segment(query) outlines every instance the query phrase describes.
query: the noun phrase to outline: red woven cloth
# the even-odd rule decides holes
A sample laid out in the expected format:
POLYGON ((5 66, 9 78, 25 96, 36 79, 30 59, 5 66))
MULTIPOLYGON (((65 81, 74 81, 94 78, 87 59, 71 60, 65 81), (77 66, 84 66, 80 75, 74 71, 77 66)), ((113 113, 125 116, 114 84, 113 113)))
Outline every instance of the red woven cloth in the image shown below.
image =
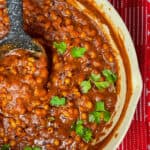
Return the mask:
POLYGON ((138 58, 141 71, 143 78, 144 85, 143 88, 143 92, 136 110, 132 123, 128 132, 118 149, 119 150, 150 150, 150 0, 109 0, 112 4, 117 10, 123 19, 127 26, 134 42, 138 58))

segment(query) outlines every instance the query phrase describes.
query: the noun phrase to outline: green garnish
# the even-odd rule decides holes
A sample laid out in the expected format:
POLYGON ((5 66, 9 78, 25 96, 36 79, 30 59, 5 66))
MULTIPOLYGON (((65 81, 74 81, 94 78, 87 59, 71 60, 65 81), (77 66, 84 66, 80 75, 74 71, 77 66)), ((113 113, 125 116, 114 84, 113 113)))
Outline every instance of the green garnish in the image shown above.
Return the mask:
POLYGON ((54 48, 56 48, 58 53, 60 54, 64 54, 67 48, 67 44, 64 42, 59 42, 61 43, 54 42, 53 44, 54 48))
POLYGON ((50 105, 53 106, 57 107, 62 106, 66 104, 66 99, 64 98, 59 98, 58 96, 54 96, 50 101, 50 105))
POLYGON ((83 93, 88 93, 88 92, 91 88, 91 84, 89 80, 87 81, 85 81, 81 82, 80 87, 81 85, 81 89, 83 93))
POLYGON ((98 124, 100 123, 100 112, 95 111, 89 114, 89 122, 95 123, 94 122, 98 124))
POLYGON ((27 146, 23 149, 26 150, 32 150, 32 147, 28 146, 27 146))
POLYGON ((90 79, 95 82, 96 82, 100 80, 101 76, 102 75, 98 74, 91 73, 91 75, 90 79))
POLYGON ((116 82, 117 78, 116 74, 114 74, 111 70, 107 69, 106 69, 102 71, 103 76, 105 77, 108 82, 112 83, 116 82))
POLYGON ((73 49, 72 47, 71 53, 72 57, 77 58, 79 58, 83 56, 86 51, 86 48, 82 47, 74 47, 73 49))
POLYGON ((91 75, 89 79, 90 80, 84 81, 80 84, 80 85, 82 89, 82 92, 85 93, 86 93, 92 88, 91 83, 95 84, 96 87, 100 90, 104 89, 109 88, 111 84, 116 82, 117 78, 117 76, 110 70, 106 69, 102 71, 103 76, 105 77, 105 81, 100 81, 101 75, 102 74, 99 74, 91 73, 91 75))
POLYGON ((90 129, 86 127, 84 127, 83 122, 82 120, 78 120, 77 122, 73 124, 72 129, 75 130, 76 134, 80 136, 85 142, 89 142, 92 138, 92 133, 91 129, 90 129))
POLYGON ((94 122, 98 124, 99 124, 101 119, 105 121, 106 122, 108 122, 109 121, 111 116, 110 112, 106 110, 105 106, 103 101, 99 101, 97 102, 96 102, 95 106, 95 110, 89 114, 89 122, 93 122, 92 123, 94 122))
POLYGON ((9 150, 10 149, 10 145, 8 144, 4 144, 1 148, 1 150, 9 150))
POLYGON ((85 142, 89 142, 92 138, 92 133, 91 129, 87 128, 84 128, 84 133, 83 138, 85 142))
POLYGON ((83 123, 78 124, 80 123, 76 123, 75 130, 78 135, 82 137, 84 134, 84 128, 83 123))
POLYGON ((111 115, 109 111, 104 111, 104 121, 107 122, 110 120, 111 115))
POLYGON ((100 101, 96 102, 95 106, 95 110, 98 111, 105 111, 105 106, 103 101, 100 101))
POLYGON ((75 123, 78 125, 81 125, 85 122, 83 120, 79 120, 75 123))
POLYGON ((36 146, 32 148, 33 147, 27 146, 23 149, 26 150, 42 150, 40 147, 36 146))
POLYGON ((104 81, 100 82, 94 82, 95 85, 99 90, 107 88, 111 85, 110 84, 108 81, 104 81))
POLYGON ((51 121, 55 121, 55 117, 51 116, 52 117, 48 117, 48 121, 53 122, 51 121))
POLYGON ((33 150, 42 150, 40 147, 36 146, 37 147, 33 147, 33 150))

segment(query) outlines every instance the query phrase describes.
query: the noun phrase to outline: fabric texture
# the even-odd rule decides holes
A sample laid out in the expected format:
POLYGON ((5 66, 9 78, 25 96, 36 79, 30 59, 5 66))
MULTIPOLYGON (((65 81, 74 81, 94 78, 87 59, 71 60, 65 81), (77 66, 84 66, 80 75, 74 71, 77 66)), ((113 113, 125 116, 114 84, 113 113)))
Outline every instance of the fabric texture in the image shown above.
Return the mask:
POLYGON ((138 58, 141 71, 143 79, 143 92, 138 104, 132 123, 124 139, 118 149, 119 150, 150 150, 150 0, 109 0, 119 13, 122 18, 127 26, 130 33, 134 42, 138 58))

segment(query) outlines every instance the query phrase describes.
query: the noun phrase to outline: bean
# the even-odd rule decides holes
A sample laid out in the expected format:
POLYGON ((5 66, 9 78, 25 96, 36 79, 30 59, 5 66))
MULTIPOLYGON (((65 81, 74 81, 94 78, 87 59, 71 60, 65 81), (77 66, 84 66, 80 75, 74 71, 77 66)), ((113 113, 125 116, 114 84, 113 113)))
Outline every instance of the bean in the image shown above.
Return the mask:
POLYGON ((88 110, 89 108, 89 110, 93 108, 93 105, 91 101, 86 101, 85 105, 88 110))
POLYGON ((66 78, 64 82, 65 82, 66 85, 69 85, 71 81, 70 78, 66 78))
POLYGON ((77 135, 75 138, 76 143, 77 142, 80 142, 81 140, 80 136, 77 135))
POLYGON ((39 108, 35 109, 35 113, 38 117, 39 116, 43 117, 47 115, 47 111, 43 109, 37 109, 39 108))
POLYGON ((30 104, 34 107, 33 108, 40 105, 41 104, 40 100, 35 100, 30 104))
POLYGON ((62 67, 62 63, 57 63, 56 65, 55 63, 55 67, 54 65, 55 70, 60 70, 62 67))
POLYGON ((61 145, 60 144, 60 141, 57 139, 54 140, 54 145, 57 146, 61 145))
POLYGON ((11 119, 10 118, 10 123, 12 128, 16 128, 17 125, 16 124, 15 120, 11 119))
POLYGON ((17 144, 15 140, 11 140, 10 142, 10 146, 13 147, 17 144))
POLYGON ((0 68, 0 72, 3 72, 5 68, 1 66, 0 68))
POLYGON ((81 115, 81 119, 86 120, 87 118, 87 114, 86 113, 82 113, 81 115))
POLYGON ((65 20, 65 25, 71 25, 72 22, 71 19, 67 18, 65 20))
POLYGON ((63 91, 62 94, 65 98, 67 96, 67 92, 65 91, 63 91))
POLYGON ((41 84, 43 81, 44 80, 40 77, 37 77, 36 80, 37 84, 41 84))
POLYGON ((82 32, 80 35, 81 38, 84 39, 85 39, 87 35, 86 34, 85 32, 82 32))
MULTIPOLYGON (((46 110, 49 110, 49 105, 45 105, 42 107, 46 110)), ((46 98, 46 100, 47 100, 47 99, 46 98)))
POLYGON ((90 44, 88 42, 84 42, 84 47, 87 49, 85 50, 90 50, 90 44))
POLYGON ((52 11, 51 10, 50 16, 52 20, 56 20, 57 19, 57 15, 56 12, 52 11))
POLYGON ((76 132, 75 131, 71 131, 71 134, 69 134, 73 137, 77 136, 76 135, 76 132))
POLYGON ((40 15, 37 16, 37 21, 39 22, 43 22, 45 20, 44 16, 40 15))
POLYGON ((5 135, 4 131, 1 127, 0 129, 0 136, 2 139, 5 135))
POLYGON ((92 59, 95 59, 96 57, 96 53, 94 51, 90 51, 89 54, 92 59))
POLYGON ((67 74, 68 77, 72 77, 72 72, 70 71, 68 71, 67 74))
POLYGON ((5 136, 3 140, 6 144, 8 140, 8 137, 5 136))
POLYGON ((92 37, 96 36, 96 30, 90 30, 90 32, 88 34, 92 37))
POLYGON ((68 9, 67 9, 63 12, 65 12, 65 16, 66 15, 69 17, 72 15, 70 10, 68 9))
POLYGON ((102 47, 104 50, 108 50, 109 48, 108 44, 104 43, 102 46, 102 47))
POLYGON ((47 78, 48 72, 46 69, 41 69, 40 73, 40 77, 43 78, 47 78))
POLYGON ((101 67, 101 63, 98 61, 95 60, 92 62, 94 67, 100 68, 101 67))
POLYGON ((51 126, 50 128, 49 126, 48 131, 50 134, 53 133, 54 130, 51 126))

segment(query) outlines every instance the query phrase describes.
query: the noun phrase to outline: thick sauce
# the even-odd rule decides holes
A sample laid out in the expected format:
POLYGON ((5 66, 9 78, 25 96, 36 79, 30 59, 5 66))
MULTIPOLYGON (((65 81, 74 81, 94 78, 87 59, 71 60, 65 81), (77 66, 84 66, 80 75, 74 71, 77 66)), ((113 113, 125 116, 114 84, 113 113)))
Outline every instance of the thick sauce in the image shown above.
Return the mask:
MULTIPOLYGON (((61 149, 76 150, 88 149, 92 141, 96 139, 103 134, 103 129, 110 120, 111 116, 115 109, 115 105, 117 100, 117 83, 116 85, 118 71, 117 68, 117 63, 111 47, 101 31, 97 30, 96 26, 92 22, 92 21, 64 0, 24 0, 24 28, 32 37, 38 39, 41 44, 45 47, 48 58, 42 57, 39 60, 23 50, 18 50, 9 53, 4 57, 0 59, 0 147, 9 147, 13 150, 34 150, 36 149, 51 150, 61 149)), ((9 32, 9 20, 7 16, 7 11, 5 1, 0 0, 0 37, 2 38, 9 32)))

